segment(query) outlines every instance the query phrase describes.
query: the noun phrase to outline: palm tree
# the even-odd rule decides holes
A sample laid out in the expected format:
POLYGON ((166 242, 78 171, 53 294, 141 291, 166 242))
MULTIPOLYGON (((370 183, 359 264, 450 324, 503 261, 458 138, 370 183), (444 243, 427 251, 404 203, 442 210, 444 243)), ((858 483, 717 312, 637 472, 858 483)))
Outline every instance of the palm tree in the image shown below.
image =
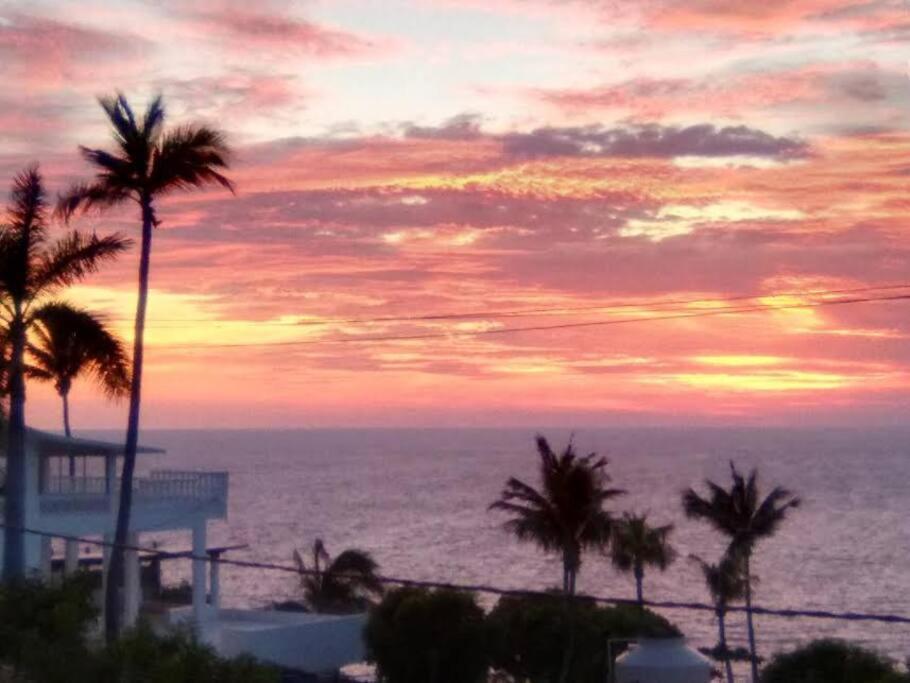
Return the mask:
POLYGON ((590 548, 604 548, 609 541, 614 520, 603 506, 611 498, 623 494, 623 490, 605 488, 610 479, 606 472, 607 460, 592 453, 582 457, 578 456, 571 441, 560 455, 555 454, 544 437, 538 434, 536 441, 540 462, 540 474, 541 486, 539 490, 514 477, 508 480, 499 498, 489 508, 509 512, 513 517, 505 523, 505 528, 515 534, 519 540, 533 542, 547 552, 558 552, 562 554, 563 574, 563 593, 574 596, 583 550, 590 548))
POLYGON ((141 216, 141 247, 128 420, 117 521, 105 597, 105 634, 108 641, 114 640, 119 630, 120 616, 119 596, 124 578, 124 547, 129 529, 132 497, 132 483, 138 439, 141 397, 145 322, 153 228, 161 224, 156 212, 156 201, 170 193, 216 184, 233 191, 233 184, 220 172, 228 166, 229 151, 222 132, 208 126, 193 124, 164 130, 165 112, 161 96, 153 99, 141 119, 137 118, 124 95, 101 98, 100 103, 113 129, 115 148, 114 152, 80 147, 82 155, 95 169, 97 174, 91 182, 74 186, 58 201, 58 212, 67 220, 78 212, 93 209, 104 210, 132 200, 138 204, 141 216))
MULTIPOLYGON (((68 439, 72 436, 69 415, 69 394, 74 380, 84 373, 90 373, 109 398, 120 398, 129 392, 128 360, 122 344, 105 326, 102 320, 87 311, 63 302, 51 302, 38 309, 34 314, 33 340, 27 344, 30 362, 25 371, 29 378, 52 383, 62 400, 64 432, 68 439)), ((75 541, 66 540, 66 557, 77 557, 79 544, 75 541)), ((75 457, 69 456, 69 476, 74 478, 76 468, 75 457)))
POLYGON ((97 269, 102 262, 113 258, 127 248, 130 241, 119 235, 100 237, 95 235, 87 236, 75 231, 53 242, 49 240, 46 210, 46 198, 41 176, 36 165, 21 172, 14 178, 8 214, 8 222, 0 227, 0 316, 7 332, 9 343, 7 379, 10 396, 5 503, 4 576, 9 579, 20 576, 25 568, 21 528, 24 523, 25 451, 25 356, 28 334, 35 322, 35 314, 45 299, 97 269))
POLYGON ((294 559, 301 574, 301 582, 307 607, 313 612, 326 613, 348 613, 366 610, 373 596, 380 597, 383 593, 383 587, 377 575, 378 566, 369 553, 356 549, 349 549, 334 558, 329 555, 321 539, 316 539, 311 550, 312 558, 312 565, 308 566, 298 551, 294 550, 294 559))
POLYGON ((499 498, 489 508, 502 510, 513 515, 504 525, 521 540, 531 541, 547 552, 558 552, 562 555, 563 575, 563 592, 566 597, 567 635, 559 681, 567 682, 574 654, 575 630, 575 611, 570 609, 576 590, 576 581, 584 550, 591 548, 603 549, 609 541, 614 520, 603 504, 625 491, 605 487, 610 480, 606 472, 607 460, 592 453, 579 458, 571 440, 561 454, 556 455, 543 435, 537 435, 536 442, 540 463, 541 489, 537 489, 514 477, 508 480, 499 498))
POLYGON ((688 518, 704 520, 729 539, 728 554, 741 558, 745 585, 745 597, 752 677, 754 682, 758 681, 758 665, 752 609, 751 557, 758 542, 773 535, 778 529, 790 510, 799 506, 800 500, 783 487, 775 487, 764 499, 760 499, 757 477, 757 470, 753 469, 747 478, 743 477, 731 461, 732 486, 729 491, 707 479, 705 483, 709 490, 707 497, 703 497, 691 488, 683 492, 683 507, 688 518))
POLYGON ((677 554, 669 542, 669 536, 673 530, 673 525, 653 527, 648 524, 646 515, 638 515, 627 513, 615 524, 611 540, 610 551, 611 562, 618 570, 633 573, 636 583, 636 595, 639 606, 644 607, 643 586, 644 568, 649 565, 663 571, 675 560, 677 554))
POLYGON ((726 638, 725 618, 730 603, 743 597, 745 593, 745 582, 740 561, 735 557, 725 554, 719 563, 712 564, 695 555, 690 556, 700 567, 713 602, 718 623, 718 644, 715 651, 724 662, 727 683, 734 683, 731 660, 726 638))
MULTIPOLYGON (((74 380, 85 373, 89 373, 109 398, 121 398, 129 393, 128 357, 120 340, 109 331, 100 318, 83 309, 61 302, 52 302, 43 306, 35 312, 34 340, 27 345, 31 363, 27 369, 28 376, 41 381, 51 382, 62 400, 64 431, 67 437, 72 436, 69 414, 69 394, 74 380)), ((70 476, 74 475, 72 459, 70 465, 70 476)))

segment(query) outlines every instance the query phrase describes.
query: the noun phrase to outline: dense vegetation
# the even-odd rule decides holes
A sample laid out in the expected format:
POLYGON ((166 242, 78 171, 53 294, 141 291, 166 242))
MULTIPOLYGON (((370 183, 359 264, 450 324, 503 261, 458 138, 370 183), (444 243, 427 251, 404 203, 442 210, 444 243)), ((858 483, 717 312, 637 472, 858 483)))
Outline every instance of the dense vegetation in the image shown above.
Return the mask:
POLYGON ((582 599, 574 600, 573 610, 567 610, 565 602, 555 594, 551 597, 503 597, 489 615, 488 622, 492 666, 515 681, 549 682, 558 680, 562 670, 568 621, 573 620, 574 640, 573 656, 568 671, 568 680, 578 683, 601 683, 606 680, 607 666, 606 640, 614 638, 659 637, 677 636, 681 633, 674 625, 652 611, 634 606, 602 607, 582 599))
POLYGON ((229 660, 217 656, 212 649, 193 640, 189 634, 176 632, 160 637, 144 625, 126 633, 114 645, 102 646, 91 637, 99 614, 91 602, 90 577, 79 575, 56 586, 33 580, 24 580, 0 585, 0 660, 10 679, 27 683, 71 683, 75 681, 91 681, 95 683, 124 683, 138 681, 145 683, 278 683, 278 672, 247 658, 229 660))
POLYGON ((898 672, 894 664, 873 651, 838 640, 825 639, 815 641, 792 652, 777 655, 762 671, 761 683, 910 683, 910 675, 898 672))
POLYGON ((372 610, 364 634, 369 656, 376 664, 378 680, 384 683, 480 683, 486 679, 489 662, 484 613, 473 594, 447 590, 430 591, 414 588, 400 588, 388 593, 379 605, 372 610))

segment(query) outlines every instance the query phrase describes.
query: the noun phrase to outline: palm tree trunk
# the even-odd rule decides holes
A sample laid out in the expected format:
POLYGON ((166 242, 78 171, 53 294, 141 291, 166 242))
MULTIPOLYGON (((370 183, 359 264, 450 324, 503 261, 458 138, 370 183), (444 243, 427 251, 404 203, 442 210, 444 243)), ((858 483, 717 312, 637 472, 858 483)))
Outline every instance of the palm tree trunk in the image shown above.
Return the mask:
MULTIPOLYGON (((72 437, 69 415, 68 391, 61 392, 63 411, 63 418, 65 435, 68 439, 72 437)), ((65 543, 66 550, 65 551, 67 558, 74 557, 78 558, 78 542, 71 540, 66 540, 65 543)), ((72 480, 76 475, 76 462, 75 457, 71 453, 68 458, 69 476, 72 480)))
POLYGON ((639 608, 644 609, 643 586, 643 578, 644 572, 643 568, 639 563, 634 568, 634 573, 636 584, 636 595, 639 608))
POLYGON ((141 200, 142 218, 142 228, 138 294, 134 333, 133 359, 128 420, 117 520, 105 596, 105 638, 110 643, 118 636, 121 614, 120 596, 124 578, 124 550, 129 530, 132 498, 133 478, 138 441, 141 395, 144 332, 147 304, 151 246, 154 217, 150 197, 144 195, 141 200))
POLYGON ((719 608, 716 613, 718 621, 718 629, 719 645, 722 653, 727 683, 734 683, 732 666, 727 645, 725 625, 725 611, 719 608))
POLYGON ((7 467, 5 488, 4 519, 5 524, 3 574, 5 580, 20 578, 24 572, 24 545, 26 464, 25 443, 25 389, 24 372, 25 326, 21 303, 16 301, 14 318, 11 323, 12 341, 12 354, 10 368, 10 410, 8 430, 7 467))
POLYGON ((753 683, 758 683, 759 679, 758 670, 758 662, 755 637, 752 608, 751 582, 750 565, 750 555, 747 553, 744 558, 745 588, 745 598, 748 636, 750 652, 750 659, 752 678, 753 683))
MULTIPOLYGON (((64 433, 67 438, 71 438, 72 437, 69 414, 68 392, 61 393, 63 410, 64 433)), ((69 477, 75 477, 76 471, 76 464, 74 455, 69 455, 69 477)))
POLYGON ((564 557, 564 565, 566 569, 565 612, 567 631, 567 637, 559 679, 559 683, 568 683, 575 647, 575 587, 578 563, 576 553, 565 552, 564 557))

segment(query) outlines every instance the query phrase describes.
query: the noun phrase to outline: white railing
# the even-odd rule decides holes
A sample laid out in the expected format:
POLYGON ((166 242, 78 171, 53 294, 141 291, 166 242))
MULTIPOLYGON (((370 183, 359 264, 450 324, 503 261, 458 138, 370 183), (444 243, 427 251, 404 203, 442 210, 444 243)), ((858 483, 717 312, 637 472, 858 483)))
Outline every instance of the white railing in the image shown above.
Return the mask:
MULTIPOLYGON (((147 505, 162 502, 216 503, 223 507, 227 504, 228 474, 224 472, 198 472, 165 470, 151 472, 148 477, 135 478, 133 482, 134 502, 140 505, 147 505)), ((45 486, 40 498, 41 512, 93 512, 111 509, 119 492, 119 479, 115 480, 112 495, 108 491, 108 484, 105 477, 50 477, 45 482, 45 486)))
POLYGON ((54 476, 46 479, 43 494, 58 495, 70 495, 103 496, 107 494, 107 481, 105 477, 54 476))
POLYGON ((200 501, 209 500, 217 500, 226 497, 228 485, 228 474, 224 472, 201 472, 166 470, 151 472, 148 478, 142 478, 134 480, 134 493, 137 499, 160 499, 187 498, 200 501))

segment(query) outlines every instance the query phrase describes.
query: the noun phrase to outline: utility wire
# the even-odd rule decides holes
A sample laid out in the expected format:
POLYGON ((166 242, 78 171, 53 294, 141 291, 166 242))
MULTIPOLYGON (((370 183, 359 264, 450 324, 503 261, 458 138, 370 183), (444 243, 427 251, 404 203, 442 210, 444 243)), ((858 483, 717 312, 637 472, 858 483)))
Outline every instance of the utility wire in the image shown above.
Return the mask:
POLYGON ((295 340, 274 342, 181 344, 160 345, 168 349, 181 349, 202 351, 215 348, 270 348, 336 344, 403 341, 415 341, 437 339, 450 339, 454 337, 477 337, 518 333, 599 327, 654 321, 683 319, 758 312, 799 309, 874 302, 897 301, 910 299, 910 294, 872 297, 856 297, 778 305, 756 305, 697 311, 658 316, 650 316, 605 320, 499 328, 482 330, 456 330, 417 334, 356 336, 340 338, 295 340))
MULTIPOLYGON (((612 309, 631 308, 653 309, 668 306, 731 302, 773 297, 792 296, 819 296, 902 289, 910 288, 910 283, 823 290, 800 290, 709 298, 668 299, 649 302, 623 300, 608 304, 532 308, 448 313, 432 313, 421 315, 397 316, 358 317, 321 321, 306 320, 293 322, 245 320, 237 321, 219 319, 181 318, 150 320, 149 325, 153 327, 161 323, 179 323, 172 326, 161 326, 166 329, 179 329, 182 323, 207 323, 211 325, 252 324, 259 326, 292 327, 320 327, 335 325, 433 321, 487 318, 501 318, 567 314, 581 312, 607 311, 612 309)), ((108 317, 110 321, 132 322, 134 318, 108 317)))
MULTIPOLYGON (((554 593, 537 590, 510 589, 484 584, 468 584, 422 580, 385 576, 376 576, 380 583, 397 586, 466 591, 503 596, 553 598, 554 593)), ((788 618, 801 618, 910 624, 910 617, 894 614, 770 608, 752 606, 752 613, 761 615, 788 618)), ((696 602, 646 600, 641 603, 633 599, 579 594, 571 597, 580 601, 614 605, 632 605, 643 604, 653 608, 716 612, 716 605, 696 602)), ((320 576, 323 572, 302 567, 257 561, 231 560, 220 556, 181 554, 181 558, 243 568, 276 571, 304 576, 320 576)), ((118 545, 112 542, 44 531, 0 523, 1 528, 48 538, 56 538, 85 544, 146 553, 154 555, 166 555, 167 551, 160 549, 127 544, 118 545)), ((745 606, 727 606, 727 612, 746 612, 745 606)))

